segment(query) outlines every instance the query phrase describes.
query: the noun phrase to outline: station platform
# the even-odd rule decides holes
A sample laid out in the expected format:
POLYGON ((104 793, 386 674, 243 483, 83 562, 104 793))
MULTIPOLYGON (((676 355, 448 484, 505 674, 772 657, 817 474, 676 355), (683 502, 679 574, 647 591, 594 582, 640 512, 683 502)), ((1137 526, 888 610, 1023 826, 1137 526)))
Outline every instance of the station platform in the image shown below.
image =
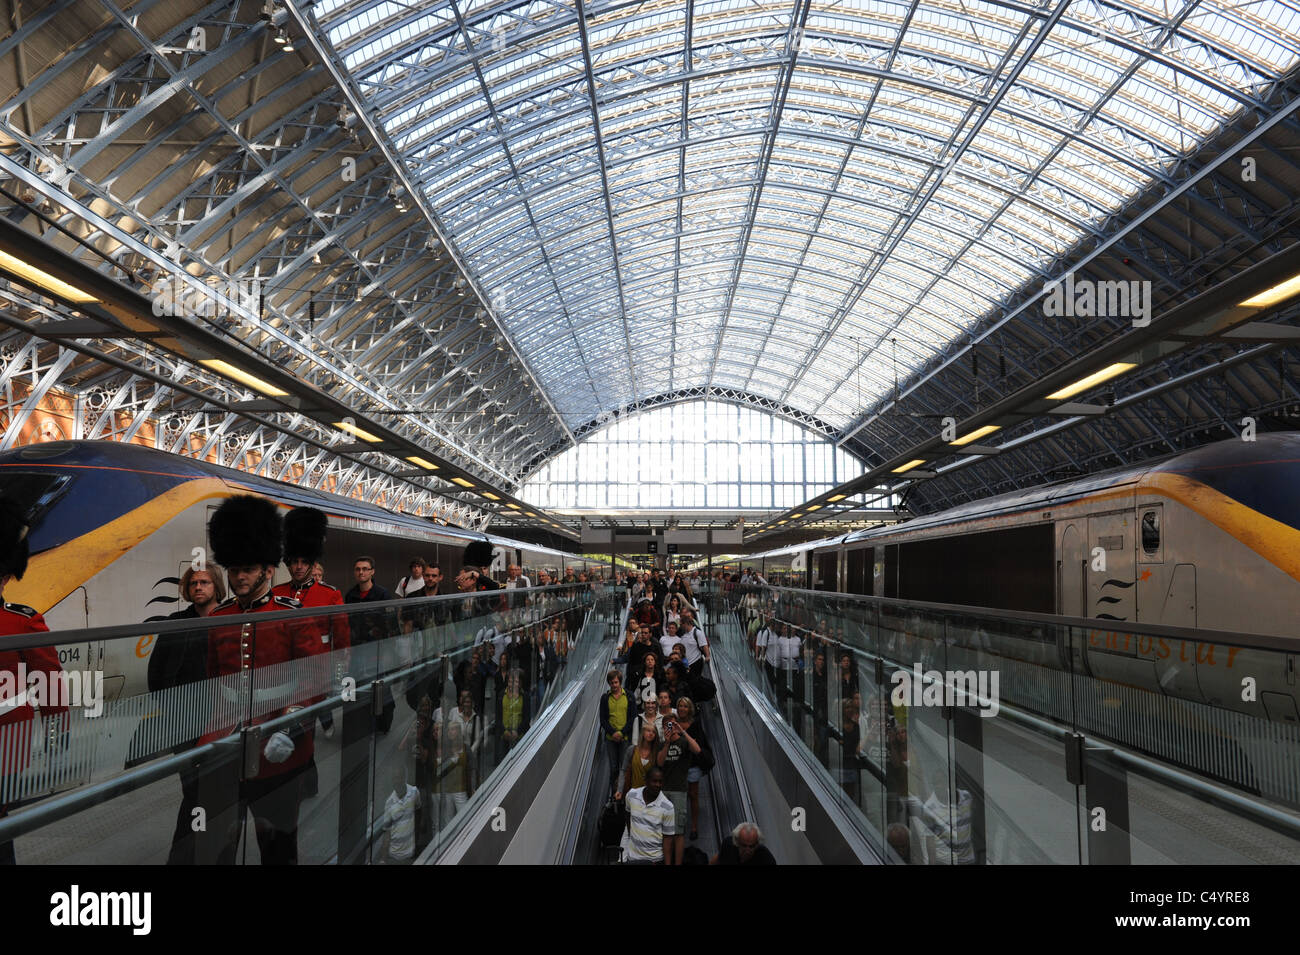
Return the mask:
MULTIPOLYGON (((777 862, 939 865, 1285 863, 1300 858, 1300 726, 1280 702, 1295 656, 1268 638, 941 606, 782 588, 716 586, 696 596, 710 651, 699 711, 716 763, 700 783, 693 859, 713 857, 740 822, 757 823, 777 862)), ((0 724, 1 782, 0 848, 22 864, 609 864, 620 855, 598 832, 613 773, 596 714, 611 666, 617 670, 629 612, 628 590, 598 583, 381 603, 343 610, 354 633, 359 616, 385 636, 305 657, 184 684, 153 665, 148 686, 43 709, 36 719, 0 724), (292 744, 289 757, 272 760, 278 734, 292 744), (535 652, 541 632, 562 657, 535 652)), ((127 651, 206 656, 216 641, 245 640, 253 658, 287 631, 325 632, 331 611, 315 608, 13 638, 16 650, 81 648, 83 660, 105 660, 127 651)))

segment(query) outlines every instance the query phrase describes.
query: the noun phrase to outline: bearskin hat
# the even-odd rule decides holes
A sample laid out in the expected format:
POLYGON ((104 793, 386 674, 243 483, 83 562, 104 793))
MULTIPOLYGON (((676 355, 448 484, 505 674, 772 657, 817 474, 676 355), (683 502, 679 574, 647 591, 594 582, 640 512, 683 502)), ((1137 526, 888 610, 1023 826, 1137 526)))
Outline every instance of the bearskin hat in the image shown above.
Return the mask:
POLYGON ((21 579, 27 568, 29 553, 29 545, 27 534, 29 529, 27 515, 17 503, 7 498, 0 498, 0 576, 11 575, 17 579, 21 579))
POLYGON ((254 565, 279 565, 282 554, 282 523, 277 506, 268 499, 251 495, 240 495, 225 499, 210 520, 208 530, 212 561, 227 568, 254 565))
POLYGON ((491 565, 493 558, 493 547, 490 541, 473 541, 464 548, 463 566, 481 567, 491 565))
POLYGON ((298 507, 289 511, 284 520, 284 556, 286 560, 301 558, 312 563, 319 561, 324 552, 328 520, 325 513, 313 507, 298 507))

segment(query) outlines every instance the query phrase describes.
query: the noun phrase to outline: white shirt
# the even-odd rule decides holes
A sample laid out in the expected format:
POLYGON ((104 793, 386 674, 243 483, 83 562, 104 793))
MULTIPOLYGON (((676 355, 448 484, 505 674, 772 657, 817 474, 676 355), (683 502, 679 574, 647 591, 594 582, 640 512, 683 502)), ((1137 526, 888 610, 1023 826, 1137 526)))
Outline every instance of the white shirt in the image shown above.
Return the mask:
POLYGON ((625 861, 659 861, 663 859, 663 841, 665 836, 674 835, 674 809, 671 802, 661 790, 654 802, 647 804, 644 797, 644 787, 627 792, 624 797, 629 814, 629 823, 622 840, 625 861))
POLYGON ((708 642, 703 632, 698 626, 685 633, 679 633, 675 641, 683 644, 686 650, 686 658, 684 662, 690 667, 703 656, 699 648, 708 646, 708 642))
POLYGON ((770 640, 774 645, 773 635, 771 630, 766 626, 760 628, 757 632, 755 638, 755 647, 757 654, 760 659, 766 659, 770 640))
POLYGON ((678 643, 683 643, 679 635, 675 635, 671 636, 665 633, 660 638, 662 653, 661 659, 666 661, 671 654, 674 646, 678 643))
POLYGON ((389 853, 392 858, 399 860, 410 859, 414 851, 415 811, 420 802, 419 789, 407 783, 405 793, 400 796, 394 791, 388 797, 385 806, 387 822, 390 830, 389 853))
POLYGON ((421 590, 426 587, 429 582, 427 578, 423 578, 415 579, 408 576, 403 578, 394 589, 395 595, 399 597, 405 597, 408 590, 415 591, 421 590))
POLYGON ((787 635, 778 638, 779 647, 776 665, 786 670, 795 670, 802 653, 802 642, 799 637, 787 635))
POLYGON ((532 585, 526 575, 521 575, 517 579, 507 581, 506 585, 506 589, 525 588, 530 588, 532 585))
POLYGON ((508 634, 501 633, 493 626, 486 626, 477 631, 475 645, 488 644, 492 645, 492 662, 499 664, 501 655, 512 640, 508 634))
MULTIPOLYGON (((480 718, 474 713, 468 719, 457 705, 451 708, 447 717, 448 726, 455 724, 460 726, 462 730, 462 738, 466 746, 476 750, 478 742, 478 735, 477 731, 480 718)), ((439 706, 433 712, 431 718, 434 723, 441 724, 444 717, 443 707, 439 706)), ((446 732, 447 727, 443 727, 442 732, 446 732)))

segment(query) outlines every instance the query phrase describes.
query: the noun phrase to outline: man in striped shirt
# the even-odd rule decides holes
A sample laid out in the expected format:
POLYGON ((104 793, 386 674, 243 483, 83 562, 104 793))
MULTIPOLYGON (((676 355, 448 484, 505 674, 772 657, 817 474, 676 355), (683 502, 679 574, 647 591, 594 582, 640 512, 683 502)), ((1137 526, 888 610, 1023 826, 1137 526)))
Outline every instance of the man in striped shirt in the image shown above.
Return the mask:
POLYGON ((661 864, 664 860, 665 851, 664 847, 665 837, 674 835, 674 806, 662 792, 663 772, 657 765, 648 771, 644 788, 630 790, 626 795, 626 805, 629 815, 629 824, 622 841, 623 861, 628 864, 661 864))

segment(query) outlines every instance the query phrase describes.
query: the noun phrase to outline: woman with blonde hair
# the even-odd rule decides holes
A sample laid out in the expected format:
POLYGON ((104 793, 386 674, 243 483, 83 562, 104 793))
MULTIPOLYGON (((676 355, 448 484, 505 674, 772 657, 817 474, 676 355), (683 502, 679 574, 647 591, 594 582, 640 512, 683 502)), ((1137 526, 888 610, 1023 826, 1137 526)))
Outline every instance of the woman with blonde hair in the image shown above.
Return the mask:
POLYGON ((696 722, 697 714, 696 708, 691 698, 683 696, 676 701, 677 725, 690 735, 700 747, 700 752, 693 755, 690 769, 687 776, 690 823, 690 840, 698 840, 699 782, 712 767, 713 759, 710 747, 702 726, 696 722))
POLYGON ((622 788, 614 797, 616 801, 621 800, 625 792, 644 786, 649 769, 656 765, 659 747, 658 733, 652 720, 643 723, 635 746, 630 747, 623 763, 622 788))

